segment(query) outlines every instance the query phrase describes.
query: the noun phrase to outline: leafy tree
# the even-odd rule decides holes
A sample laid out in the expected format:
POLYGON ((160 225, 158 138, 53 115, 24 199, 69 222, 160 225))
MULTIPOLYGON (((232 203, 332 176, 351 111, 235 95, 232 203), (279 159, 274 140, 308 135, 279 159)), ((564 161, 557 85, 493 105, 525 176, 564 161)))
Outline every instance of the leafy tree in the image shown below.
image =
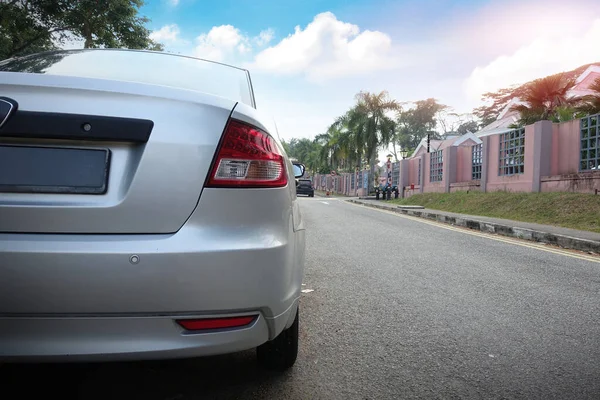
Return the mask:
POLYGON ((150 21, 145 17, 139 15, 139 9, 143 4, 143 0, 107 0, 103 1, 93 0, 12 0, 0 3, 0 59, 8 58, 18 55, 24 55, 40 51, 53 49, 69 40, 84 40, 84 48, 93 48, 97 47, 163 50, 162 45, 150 40, 150 31, 144 26, 150 21))
POLYGON ((517 97, 524 92, 522 87, 511 87, 502 89, 496 92, 488 92, 483 94, 482 99, 485 104, 473 110, 473 113, 480 119, 480 129, 495 121, 502 111, 508 104, 512 98, 517 97))
POLYGON ((295 148, 298 142, 298 139, 294 138, 293 138, 288 142, 283 139, 281 141, 281 143, 286 153, 289 157, 297 158, 297 157, 295 153, 295 148))
POLYGON ((32 53, 42 51, 55 49, 56 47, 52 39, 53 32, 50 32, 47 26, 48 20, 52 18, 52 14, 50 9, 46 9, 41 2, 19 1, 14 0, 6 2, 0 2, 0 59, 8 58, 19 53, 32 53))
POLYGON ((460 125, 457 129, 457 132, 462 135, 466 134, 467 132, 471 132, 476 133, 479 129, 479 125, 476 120, 472 120, 461 123, 460 125))
POLYGON ((400 147, 411 152, 417 147, 421 140, 429 134, 431 139, 441 139, 440 135, 436 131, 436 127, 438 123, 436 116, 442 110, 448 107, 439 103, 433 98, 417 101, 414 107, 403 111, 399 113, 397 121, 397 139, 400 147))

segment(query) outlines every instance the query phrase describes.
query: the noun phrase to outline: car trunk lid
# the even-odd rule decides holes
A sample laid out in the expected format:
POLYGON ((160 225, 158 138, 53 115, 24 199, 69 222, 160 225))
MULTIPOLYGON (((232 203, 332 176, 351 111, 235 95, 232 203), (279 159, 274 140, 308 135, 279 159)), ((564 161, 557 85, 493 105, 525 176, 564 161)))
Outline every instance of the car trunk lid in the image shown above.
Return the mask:
POLYGON ((224 128, 236 102, 219 97, 173 88, 107 80, 0 72, 0 95, 16 101, 18 108, 0 128, 0 233, 169 233, 177 231, 185 222, 196 206, 224 128))

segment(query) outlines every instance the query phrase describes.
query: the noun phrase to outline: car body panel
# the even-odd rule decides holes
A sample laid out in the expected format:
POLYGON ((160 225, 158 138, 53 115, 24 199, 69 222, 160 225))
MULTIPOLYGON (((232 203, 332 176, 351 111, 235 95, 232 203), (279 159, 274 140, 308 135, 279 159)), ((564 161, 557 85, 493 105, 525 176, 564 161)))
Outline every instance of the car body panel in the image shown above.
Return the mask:
POLYGON ((240 206, 239 190, 206 188, 197 208, 184 227, 174 234, 148 235, 67 235, 45 234, 0 234, 0 315, 127 313, 162 313, 262 309, 266 317, 278 315, 299 296, 302 267, 301 252, 296 249, 296 233, 293 229, 292 207, 281 208, 288 196, 288 188, 268 189, 247 189, 244 194, 245 206, 240 206), (132 256, 139 258, 137 264, 131 261, 132 256))
POLYGON ((18 101, 20 110, 103 115, 116 117, 151 118, 154 124, 148 143, 128 143, 64 140, 19 139, 2 137, 0 128, 0 144, 54 146, 66 148, 110 149, 111 155, 108 188, 106 195, 39 194, 3 193, 0 197, 0 232, 59 233, 175 233, 190 215, 196 205, 213 159, 215 150, 235 103, 213 96, 164 87, 78 78, 0 72, 0 87, 2 94, 18 101))
POLYGON ((54 78, 69 77, 86 78, 117 83, 141 83, 148 87, 166 87, 186 90, 191 92, 208 94, 256 107, 250 76, 247 70, 222 63, 169 53, 126 49, 83 49, 81 50, 56 50, 0 61, 0 71, 19 71, 38 76, 49 76, 54 78))
MULTIPOLYGON (((185 358, 228 353, 250 349, 264 343, 269 336, 269 327, 265 318, 260 315, 251 326, 217 333, 188 334, 174 322, 174 316, 116 316, 94 317, 51 317, 0 318, 0 326, 7 327, 0 330, 0 359, 7 362, 23 361, 36 362, 120 361, 173 358, 185 358)), ((189 315, 192 319, 198 315, 189 315)))
MULTIPOLYGON (((285 186, 267 189, 203 188, 229 116, 267 131, 281 147, 271 120, 248 104, 191 90, 134 82, 119 82, 93 78, 0 72, 0 88, 18 101, 22 110, 96 114, 153 119, 155 125, 146 144, 58 140, 48 141, 61 146, 108 146, 114 155, 108 192, 100 196, 0 193, 0 361, 72 361, 127 360, 186 357, 227 353, 255 347, 278 336, 284 329, 291 326, 298 309, 305 258, 305 226, 296 195, 292 163, 285 157, 289 182, 285 186), (174 322, 177 318, 226 317, 252 314, 259 317, 251 326, 190 334, 174 322)), ((23 142, 46 145, 42 139, 7 138, 0 135, 0 144, 23 142)))

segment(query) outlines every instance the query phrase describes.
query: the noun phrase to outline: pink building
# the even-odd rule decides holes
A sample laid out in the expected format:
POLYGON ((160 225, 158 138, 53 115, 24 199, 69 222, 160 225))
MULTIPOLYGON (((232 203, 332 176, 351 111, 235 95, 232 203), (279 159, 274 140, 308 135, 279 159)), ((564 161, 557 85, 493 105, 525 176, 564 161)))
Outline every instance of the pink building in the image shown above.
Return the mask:
MULTIPOLYGON (((411 158, 402 160, 394 166, 393 182, 402 190, 402 196, 407 197, 417 193, 438 192, 452 192, 461 190, 494 191, 502 190, 520 192, 548 192, 553 191, 595 193, 600 190, 600 114, 562 123, 543 121, 519 129, 495 128, 495 132, 488 131, 478 136, 471 133, 441 141, 431 140, 428 153, 425 140, 420 144, 411 158)), ((334 188, 334 192, 353 196, 366 194, 366 170, 354 174, 344 174, 337 176, 316 176, 314 182, 324 182, 327 188, 334 188)))
POLYGON ((419 151, 413 158, 401 162, 401 171, 404 170, 405 196, 409 196, 415 193, 434 192, 451 192, 459 190, 495 191, 502 190, 520 192, 562 191, 596 193, 600 188, 600 114, 562 123, 553 123, 549 121, 543 121, 518 129, 505 129, 497 133, 486 134, 475 138, 468 134, 456 140, 440 142, 439 148, 431 148, 429 153, 419 151), (414 186, 415 174, 420 168, 420 176, 416 177, 420 184, 414 186))

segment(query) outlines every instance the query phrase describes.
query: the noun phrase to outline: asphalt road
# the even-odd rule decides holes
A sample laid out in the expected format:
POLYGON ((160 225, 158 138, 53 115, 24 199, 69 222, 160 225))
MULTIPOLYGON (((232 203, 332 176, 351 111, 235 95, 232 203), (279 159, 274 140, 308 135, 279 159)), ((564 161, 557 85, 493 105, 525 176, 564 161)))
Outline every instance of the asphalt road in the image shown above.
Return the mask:
POLYGON ((301 199, 308 229, 306 287, 315 291, 304 294, 301 304, 301 352, 296 366, 286 374, 268 373, 257 369, 252 352, 200 359, 163 362, 81 365, 33 365, 0 367, 3 392, 17 390, 19 395, 5 398, 26 398, 32 392, 90 399, 344 399, 453 398, 600 399, 600 259, 596 261, 565 252, 533 248, 527 243, 490 237, 349 204, 339 199, 301 199))

